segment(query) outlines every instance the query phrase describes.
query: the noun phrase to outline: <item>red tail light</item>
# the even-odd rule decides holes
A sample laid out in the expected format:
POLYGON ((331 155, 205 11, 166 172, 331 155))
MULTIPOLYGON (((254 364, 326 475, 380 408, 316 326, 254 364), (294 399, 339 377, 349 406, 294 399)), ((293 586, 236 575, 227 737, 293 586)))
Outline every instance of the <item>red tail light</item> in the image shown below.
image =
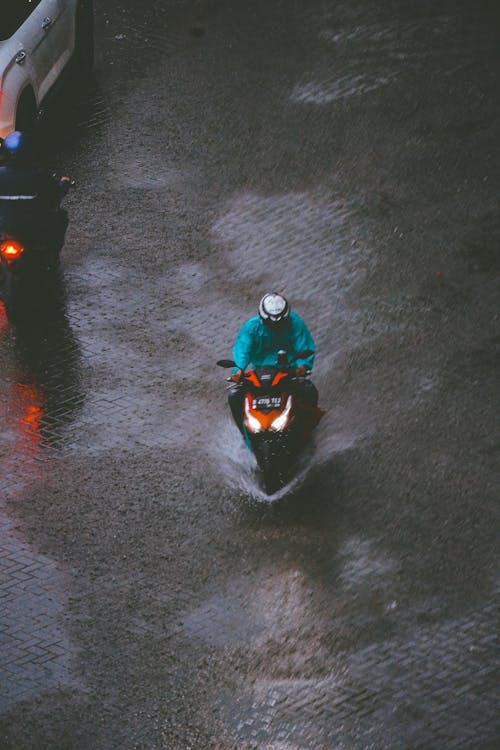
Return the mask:
POLYGON ((23 252, 24 248, 18 243, 12 240, 8 240, 3 242, 0 246, 0 253, 5 260, 9 261, 18 259, 23 252))

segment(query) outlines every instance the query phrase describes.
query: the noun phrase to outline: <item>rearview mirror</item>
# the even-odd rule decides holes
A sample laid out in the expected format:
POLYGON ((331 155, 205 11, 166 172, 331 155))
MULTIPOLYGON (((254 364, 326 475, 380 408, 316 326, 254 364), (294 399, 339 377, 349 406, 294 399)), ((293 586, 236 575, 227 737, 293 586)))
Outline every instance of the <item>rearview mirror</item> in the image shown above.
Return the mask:
POLYGON ((231 368, 236 366, 235 362, 233 360, 229 359, 220 359, 222 360, 218 360, 216 364, 221 367, 226 368, 231 368))

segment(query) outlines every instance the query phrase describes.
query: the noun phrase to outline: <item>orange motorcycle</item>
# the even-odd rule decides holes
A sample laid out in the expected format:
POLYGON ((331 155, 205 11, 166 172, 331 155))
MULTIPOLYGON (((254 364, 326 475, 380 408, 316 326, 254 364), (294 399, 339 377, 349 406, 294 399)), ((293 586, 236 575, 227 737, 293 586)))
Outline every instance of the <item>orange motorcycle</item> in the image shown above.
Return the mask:
MULTIPOLYGON (((301 398, 301 388, 297 387, 299 379, 294 376, 296 367, 288 361, 288 354, 284 351, 279 351, 275 366, 259 366, 245 372, 241 383, 230 387, 244 389, 243 408, 243 431, 246 443, 255 456, 260 471, 265 492, 270 496, 282 488, 292 479, 297 466, 298 458, 310 440, 313 430, 319 422, 325 411, 301 398)), ((232 359, 224 359, 217 362, 219 366, 226 368, 237 367, 232 359)), ((313 352, 305 351, 297 354, 294 359, 305 359, 313 352)))

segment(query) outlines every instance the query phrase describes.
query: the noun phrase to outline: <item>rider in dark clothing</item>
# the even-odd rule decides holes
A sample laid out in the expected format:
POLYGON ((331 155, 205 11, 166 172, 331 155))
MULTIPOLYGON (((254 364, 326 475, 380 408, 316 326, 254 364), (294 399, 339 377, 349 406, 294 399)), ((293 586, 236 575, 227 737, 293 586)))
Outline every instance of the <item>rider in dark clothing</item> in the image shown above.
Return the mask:
POLYGON ((63 246, 68 220, 66 211, 59 204, 71 185, 71 178, 55 176, 33 164, 29 138, 19 131, 13 131, 4 140, 0 151, 5 165, 0 167, 0 231, 12 234, 24 242, 40 245, 57 255, 63 246))

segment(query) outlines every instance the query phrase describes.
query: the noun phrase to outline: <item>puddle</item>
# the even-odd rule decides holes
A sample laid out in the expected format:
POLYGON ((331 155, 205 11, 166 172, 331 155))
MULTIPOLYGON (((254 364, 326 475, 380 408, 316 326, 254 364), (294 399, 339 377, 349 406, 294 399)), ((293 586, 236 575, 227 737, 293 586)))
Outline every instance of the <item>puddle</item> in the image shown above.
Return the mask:
POLYGON ((365 95, 396 81, 413 78, 433 59, 436 67, 442 75, 450 75, 456 71, 457 67, 466 64, 466 54, 462 45, 456 42, 460 35, 455 22, 446 15, 429 19, 417 19, 396 24, 389 21, 350 28, 322 28, 317 35, 326 47, 326 57, 330 48, 330 61, 304 75, 291 92, 290 99, 293 103, 323 105, 347 98, 365 95))

